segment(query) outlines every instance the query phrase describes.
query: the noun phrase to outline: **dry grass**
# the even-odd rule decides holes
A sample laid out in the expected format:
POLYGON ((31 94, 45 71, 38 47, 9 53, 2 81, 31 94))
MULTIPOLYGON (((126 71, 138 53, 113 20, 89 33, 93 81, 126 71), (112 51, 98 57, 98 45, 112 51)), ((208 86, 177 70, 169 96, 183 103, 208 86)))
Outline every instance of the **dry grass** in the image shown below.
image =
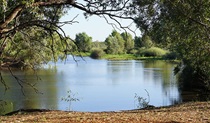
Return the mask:
POLYGON ((32 112, 21 112, 14 114, 10 116, 0 116, 0 122, 3 123, 18 122, 22 122, 26 123, 33 122, 37 123, 40 122, 63 123, 117 123, 152 123, 169 122, 176 123, 183 122, 190 123, 188 122, 199 123, 210 123, 210 102, 196 102, 192 103, 188 103, 169 107, 164 107, 152 109, 142 110, 121 111, 117 112, 76 112, 54 111, 32 112))

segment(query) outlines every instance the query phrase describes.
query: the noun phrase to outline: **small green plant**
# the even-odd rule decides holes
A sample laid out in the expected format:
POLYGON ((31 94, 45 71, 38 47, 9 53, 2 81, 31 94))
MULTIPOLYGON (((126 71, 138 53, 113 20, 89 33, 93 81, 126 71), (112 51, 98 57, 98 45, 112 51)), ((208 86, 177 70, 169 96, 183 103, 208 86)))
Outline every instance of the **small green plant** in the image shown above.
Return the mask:
POLYGON ((70 90, 67 91, 67 96, 66 97, 62 97, 61 100, 62 101, 68 102, 69 104, 68 110, 71 111, 71 106, 72 102, 81 101, 79 99, 75 97, 77 93, 74 93, 70 90))
POLYGON ((149 106, 150 98, 148 91, 145 89, 145 90, 147 93, 148 99, 146 98, 141 97, 135 93, 134 100, 135 98, 134 102, 135 108, 137 106, 138 109, 145 108, 149 106), (137 100, 138 102, 138 103, 136 106, 135 103, 137 100))

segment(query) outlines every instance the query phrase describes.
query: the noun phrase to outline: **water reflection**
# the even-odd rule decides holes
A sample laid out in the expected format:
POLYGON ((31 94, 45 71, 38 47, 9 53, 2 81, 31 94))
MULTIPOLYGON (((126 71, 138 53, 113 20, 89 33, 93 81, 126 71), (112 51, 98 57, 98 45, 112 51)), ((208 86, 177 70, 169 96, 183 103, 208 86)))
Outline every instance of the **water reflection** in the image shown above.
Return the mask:
POLYGON ((179 103, 179 99, 177 99, 177 92, 176 94, 177 88, 177 84, 176 79, 174 75, 173 70, 175 66, 175 64, 171 64, 170 62, 156 61, 146 61, 144 64, 144 75, 146 79, 145 81, 154 82, 155 85, 161 84, 162 89, 163 87, 163 92, 162 92, 165 96, 169 98, 171 102, 171 104, 177 103, 177 100, 179 103))
POLYGON ((3 86, 1 86, 0 95, 1 93, 1 99, 8 100, 13 102, 15 109, 26 108, 40 108, 64 110, 68 110, 68 103, 61 101, 61 98, 66 96, 66 92, 70 90, 74 93, 78 93, 77 97, 80 101, 72 104, 73 110, 80 111, 103 111, 126 110, 135 108, 134 105, 134 97, 135 93, 142 97, 147 98, 146 88, 150 95, 150 104, 157 106, 170 105, 174 103, 174 100, 179 100, 179 94, 177 84, 172 70, 174 66, 174 64, 162 61, 148 61, 150 62, 133 60, 125 61, 118 61, 96 60, 91 59, 87 57, 83 59, 79 57, 76 58, 78 62, 76 63, 70 56, 65 63, 59 62, 55 65, 51 64, 50 68, 48 65, 43 68, 38 70, 36 74, 32 71, 14 71, 14 74, 30 83, 36 83, 36 87, 44 94, 37 94, 29 87, 24 87, 25 96, 23 96, 15 79, 6 71, 2 72, 5 80, 11 88, 4 96, 3 91, 3 86))
MULTIPOLYGON (((17 77, 22 81, 23 88, 22 90, 20 85, 18 81, 11 75, 9 71, 4 71, 3 74, 4 79, 7 83, 10 88, 4 95, 3 89, 0 90, 1 97, 5 100, 13 102, 14 106, 14 109, 21 109, 40 108, 49 108, 53 107, 53 108, 57 109, 57 89, 56 84, 57 80, 55 75, 56 71, 56 67, 52 68, 48 68, 48 69, 37 70, 36 72, 31 70, 23 71, 13 71, 13 74, 17 77), (33 90, 34 89, 23 82, 28 82, 32 84, 36 84, 36 86, 35 86, 39 91, 38 93, 33 90)), ((1 88, 3 88, 2 85, 1 88)))

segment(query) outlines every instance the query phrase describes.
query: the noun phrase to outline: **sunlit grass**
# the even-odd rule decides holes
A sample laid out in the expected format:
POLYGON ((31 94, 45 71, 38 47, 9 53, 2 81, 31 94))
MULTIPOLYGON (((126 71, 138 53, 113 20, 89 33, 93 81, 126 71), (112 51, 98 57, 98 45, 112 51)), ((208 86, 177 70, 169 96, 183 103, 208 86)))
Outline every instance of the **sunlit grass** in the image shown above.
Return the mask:
POLYGON ((144 57, 133 54, 125 54, 115 55, 111 54, 107 54, 103 56, 102 59, 113 60, 163 60, 163 58, 161 57, 144 57))
MULTIPOLYGON (((161 50, 161 55, 155 56, 146 56, 142 55, 138 54, 140 55, 134 54, 104 54, 100 59, 115 60, 167 60, 164 56, 163 54, 166 54, 166 51, 162 52, 161 50)), ((71 54, 77 56, 89 57, 91 54, 90 52, 75 52, 71 54)))

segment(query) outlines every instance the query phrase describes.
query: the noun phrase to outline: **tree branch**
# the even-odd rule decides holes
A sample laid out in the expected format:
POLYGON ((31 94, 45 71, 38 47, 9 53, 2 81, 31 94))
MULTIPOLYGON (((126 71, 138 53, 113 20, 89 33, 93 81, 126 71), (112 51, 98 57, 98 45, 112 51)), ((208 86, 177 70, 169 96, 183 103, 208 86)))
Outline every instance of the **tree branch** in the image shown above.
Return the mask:
POLYGON ((1 23, 0 21, 0 33, 2 33, 7 31, 9 30, 5 29, 9 23, 13 20, 14 20, 14 17, 15 19, 17 15, 23 10, 24 6, 25 5, 20 5, 16 7, 15 7, 10 14, 6 17, 5 22, 4 19, 1 23))

